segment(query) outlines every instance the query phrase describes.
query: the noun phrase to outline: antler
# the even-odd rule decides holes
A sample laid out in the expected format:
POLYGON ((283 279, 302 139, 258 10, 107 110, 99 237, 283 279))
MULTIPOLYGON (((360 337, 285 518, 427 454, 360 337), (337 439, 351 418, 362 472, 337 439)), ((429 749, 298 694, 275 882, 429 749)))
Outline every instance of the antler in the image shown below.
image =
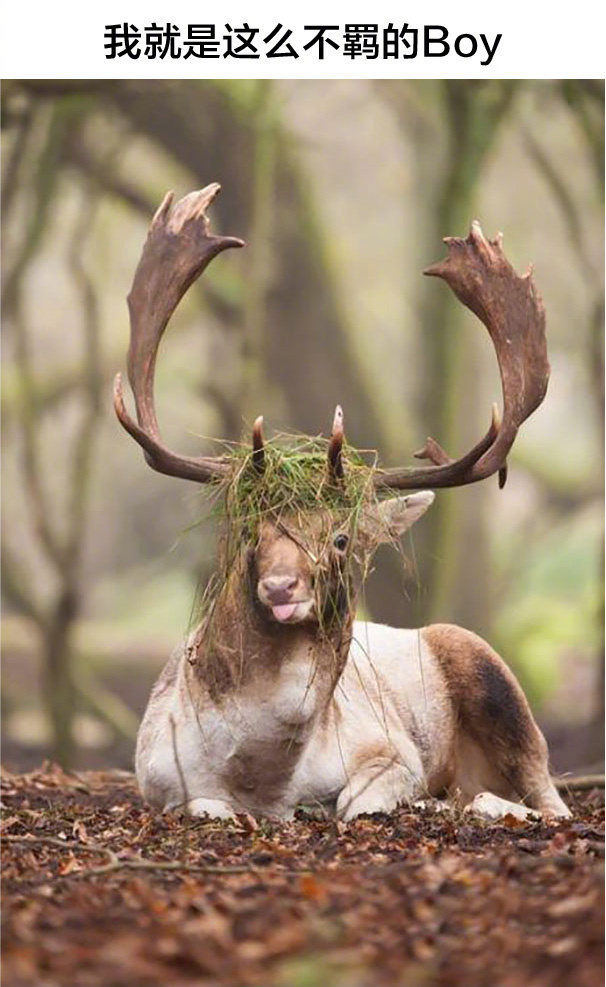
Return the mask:
POLYGON ((252 440, 252 445, 253 449, 252 458, 253 464, 259 473, 263 473, 265 466, 264 437, 263 428, 264 416, 258 416, 253 425, 252 440))
POLYGON ((485 238, 478 222, 473 222, 468 238, 450 237, 445 239, 449 255, 423 273, 444 279, 462 303, 477 315, 487 328, 495 348, 501 376, 503 399, 503 417, 501 422, 495 406, 489 430, 476 446, 458 460, 453 460, 431 437, 415 456, 432 461, 433 466, 389 469, 379 472, 374 479, 377 487, 400 489, 459 486, 476 482, 498 472, 501 487, 506 479, 506 459, 521 424, 541 403, 546 393, 549 371, 545 335, 545 314, 542 301, 534 283, 531 269, 523 277, 517 274, 505 256, 502 247, 502 233, 492 241, 485 238))
POLYGON ((328 465, 331 478, 336 481, 342 479, 344 475, 344 471, 342 455, 342 449, 344 441, 344 418, 343 411, 340 405, 336 405, 332 428, 332 433, 327 452, 328 465))
POLYGON ((144 450, 146 461, 158 472, 204 483, 224 475, 228 467, 222 457, 185 457, 174 453, 163 445, 158 426, 154 403, 153 384, 157 352, 162 336, 171 316, 184 294, 216 255, 227 248, 244 246, 239 238, 210 235, 206 210, 220 190, 220 185, 213 183, 198 191, 191 193, 173 205, 173 192, 168 192, 153 218, 128 298, 131 328, 131 334, 127 365, 129 381, 135 398, 137 423, 131 418, 124 404, 121 374, 116 375, 114 386, 114 407, 121 424, 144 450))

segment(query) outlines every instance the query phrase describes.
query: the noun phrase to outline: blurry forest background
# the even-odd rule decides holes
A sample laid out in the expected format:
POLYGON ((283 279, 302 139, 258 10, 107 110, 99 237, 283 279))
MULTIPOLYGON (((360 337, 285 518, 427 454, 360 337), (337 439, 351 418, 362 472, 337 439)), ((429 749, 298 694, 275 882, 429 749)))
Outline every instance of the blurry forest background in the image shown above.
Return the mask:
POLYGON ((264 413, 267 431, 328 432, 335 403, 344 404, 349 442, 379 452, 384 465, 404 464, 430 433, 454 455, 468 448, 487 428, 492 400, 501 399, 496 362, 486 331, 438 282, 419 276, 424 267, 443 256, 442 236, 467 233, 471 219, 479 218, 487 236, 503 230, 507 255, 520 273, 532 262, 546 304, 552 377, 545 405, 523 428, 511 455, 509 482, 501 493, 495 481, 438 494, 434 508, 406 540, 407 572, 394 550, 382 550, 365 594, 364 611, 375 619, 409 627, 433 620, 458 622, 486 636, 516 670, 551 741, 555 769, 596 768, 604 757, 603 524, 604 87, 602 81, 33 81, 5 82, 2 95, 3 305, 2 416, 3 462, 3 759, 22 769, 49 755, 71 766, 131 766, 135 732, 151 683, 169 652, 187 631, 196 589, 212 573, 215 532, 205 517, 207 498, 195 485, 154 474, 113 416, 110 381, 124 364, 129 330, 125 300, 151 216, 169 187, 179 195, 216 180, 224 190, 211 212, 213 231, 245 237, 248 248, 219 257, 187 296, 173 319, 158 361, 157 404, 166 443, 184 453, 211 449, 210 437, 238 441, 257 414, 264 413))

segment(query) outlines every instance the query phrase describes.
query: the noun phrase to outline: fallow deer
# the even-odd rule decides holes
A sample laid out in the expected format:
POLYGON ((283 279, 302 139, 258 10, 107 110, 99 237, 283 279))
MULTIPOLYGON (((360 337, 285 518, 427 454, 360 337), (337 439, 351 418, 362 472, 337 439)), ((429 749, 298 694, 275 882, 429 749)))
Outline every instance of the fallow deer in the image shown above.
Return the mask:
MULTIPOLYGON (((521 424, 544 399, 548 378, 544 309, 530 273, 518 277, 503 253, 501 235, 487 241, 475 222, 467 239, 447 238, 448 257, 424 273, 444 279, 458 297, 487 327, 495 348, 502 380, 503 416, 495 412, 485 437, 460 459, 454 460, 431 438, 418 455, 431 463, 418 468, 373 469, 361 511, 340 514, 326 497, 311 512, 285 497, 283 509, 267 510, 253 529, 227 529, 219 560, 220 585, 201 624, 173 654, 154 687, 137 737, 136 772, 143 796, 158 807, 226 818, 241 811, 268 817, 291 818, 298 803, 322 803, 347 820, 359 814, 393 810, 399 803, 455 792, 466 802, 485 790, 551 815, 569 815, 549 775, 547 745, 514 674, 486 642, 465 629, 439 624, 409 631, 355 620, 356 579, 381 541, 395 540, 427 510, 435 495, 423 489, 468 485, 497 473, 504 484, 507 458, 521 424)), ((169 319, 184 293, 218 253, 244 244, 238 238, 210 235, 206 209, 220 189, 215 183, 176 202, 169 192, 153 219, 128 299, 131 324, 128 374, 136 405, 136 422, 125 409, 120 374, 115 381, 115 408, 120 422, 143 449, 147 463, 157 471, 204 484, 222 483, 227 499, 235 479, 233 458, 185 457, 170 451, 161 440, 154 406, 153 381, 158 346, 169 319)), ((319 484, 347 503, 348 459, 341 408, 337 409, 319 484)), ((270 448, 256 419, 250 456, 236 466, 252 484, 263 484, 270 448)))

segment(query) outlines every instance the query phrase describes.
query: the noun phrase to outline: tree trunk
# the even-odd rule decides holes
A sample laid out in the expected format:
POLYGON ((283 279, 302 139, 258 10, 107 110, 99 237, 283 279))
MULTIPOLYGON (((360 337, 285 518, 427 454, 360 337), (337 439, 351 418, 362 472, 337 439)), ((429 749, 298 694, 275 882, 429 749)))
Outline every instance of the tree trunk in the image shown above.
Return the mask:
POLYGON ((52 758, 64 767, 73 767, 75 756, 75 746, 73 730, 73 722, 76 700, 72 669, 72 657, 71 636, 78 608, 76 593, 70 589, 64 588, 60 593, 43 636, 42 645, 45 679, 45 697, 47 709, 52 728, 52 758))

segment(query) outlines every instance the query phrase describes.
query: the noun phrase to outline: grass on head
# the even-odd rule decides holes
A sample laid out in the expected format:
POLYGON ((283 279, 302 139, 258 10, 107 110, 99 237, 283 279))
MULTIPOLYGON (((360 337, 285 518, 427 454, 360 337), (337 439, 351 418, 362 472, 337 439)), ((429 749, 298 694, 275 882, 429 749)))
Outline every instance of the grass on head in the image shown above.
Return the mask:
POLYGON ((374 495, 372 479, 376 466, 367 464, 360 452, 345 444, 342 451, 344 478, 338 481, 331 477, 327 460, 328 440, 303 436, 279 436, 265 443, 263 471, 256 468, 250 447, 236 447, 231 451, 232 469, 220 485, 220 495, 217 501, 217 513, 228 521, 230 527, 236 527, 239 536, 254 540, 261 522, 265 519, 277 520, 286 515, 302 515, 318 512, 330 512, 337 521, 344 524, 356 518, 362 508, 374 495))

